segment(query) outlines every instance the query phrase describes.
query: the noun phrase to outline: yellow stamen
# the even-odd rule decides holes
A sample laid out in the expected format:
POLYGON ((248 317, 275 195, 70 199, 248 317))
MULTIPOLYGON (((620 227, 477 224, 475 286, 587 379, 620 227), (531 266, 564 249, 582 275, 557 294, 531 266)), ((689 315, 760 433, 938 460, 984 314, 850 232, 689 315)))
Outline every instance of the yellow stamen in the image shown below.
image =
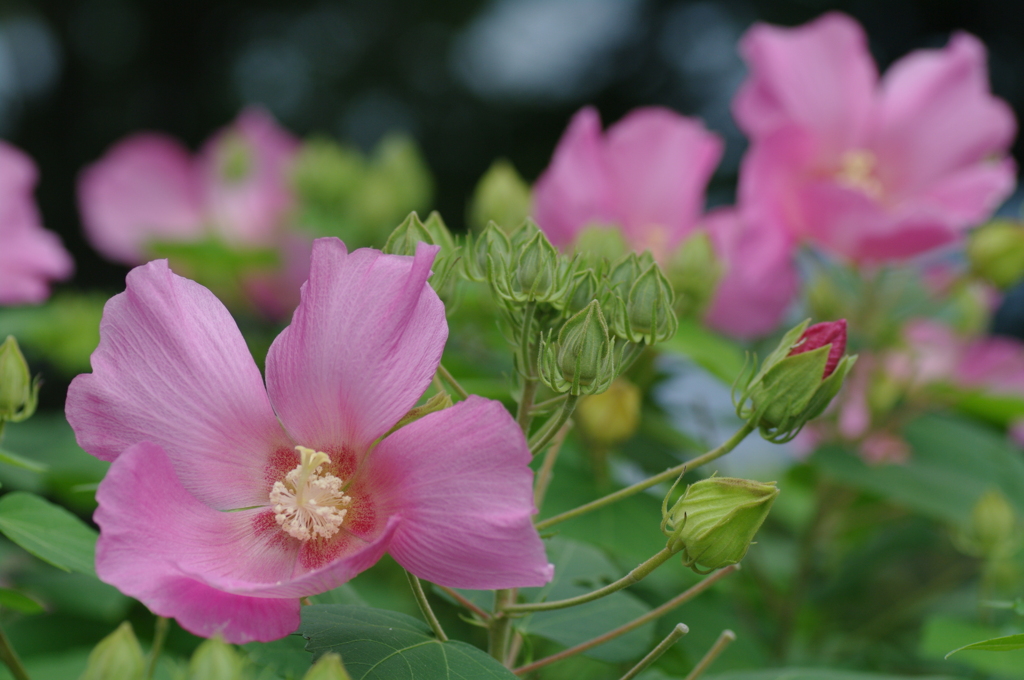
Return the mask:
POLYGON ((336 476, 321 471, 323 464, 331 462, 328 454, 297 445, 296 449, 300 454, 300 464, 286 475, 283 481, 275 482, 270 493, 270 501, 273 506, 276 521, 286 533, 297 539, 304 541, 314 538, 329 538, 338 532, 343 523, 352 499, 342 489, 344 482, 336 476))
POLYGON ((842 185, 862 192, 872 198, 880 198, 883 192, 882 184, 875 174, 875 168, 878 160, 873 152, 863 149, 846 151, 841 158, 841 166, 836 176, 837 181, 842 185))

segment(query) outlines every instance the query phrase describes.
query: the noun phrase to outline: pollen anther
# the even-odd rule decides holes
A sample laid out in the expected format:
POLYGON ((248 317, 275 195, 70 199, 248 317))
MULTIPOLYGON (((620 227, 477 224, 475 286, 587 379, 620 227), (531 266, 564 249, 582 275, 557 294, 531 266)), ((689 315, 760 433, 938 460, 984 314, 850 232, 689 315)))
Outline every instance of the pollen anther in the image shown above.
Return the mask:
POLYGON ((297 445, 301 458, 300 464, 286 475, 283 481, 275 482, 270 492, 270 499, 277 522, 286 533, 295 538, 304 541, 314 538, 330 538, 340 530, 352 500, 343 490, 343 480, 329 473, 321 471, 323 465, 331 461, 328 454, 297 445))

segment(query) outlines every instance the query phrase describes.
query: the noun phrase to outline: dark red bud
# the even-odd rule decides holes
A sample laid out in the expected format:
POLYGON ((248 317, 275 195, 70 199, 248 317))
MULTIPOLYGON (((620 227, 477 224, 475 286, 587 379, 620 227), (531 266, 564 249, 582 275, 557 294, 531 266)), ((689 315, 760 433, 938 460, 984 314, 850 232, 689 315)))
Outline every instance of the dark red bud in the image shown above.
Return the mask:
POLYGON ((813 325, 806 329, 787 356, 791 356, 817 349, 826 345, 831 345, 824 372, 823 379, 828 378, 834 371, 846 350, 847 332, 847 323, 844 318, 833 322, 824 322, 813 325))

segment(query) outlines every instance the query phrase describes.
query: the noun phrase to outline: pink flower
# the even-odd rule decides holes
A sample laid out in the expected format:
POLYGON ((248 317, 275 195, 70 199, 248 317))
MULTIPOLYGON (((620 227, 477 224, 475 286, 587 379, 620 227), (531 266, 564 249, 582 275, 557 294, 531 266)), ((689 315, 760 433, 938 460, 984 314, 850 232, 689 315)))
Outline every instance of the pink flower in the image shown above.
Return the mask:
POLYGON ((642 108, 633 111, 602 135, 599 114, 588 106, 574 116, 555 151, 551 162, 534 186, 534 215, 538 224, 555 246, 568 247, 584 228, 597 225, 618 227, 631 247, 638 251, 648 250, 662 260, 694 229, 703 210, 705 188, 722 155, 722 142, 718 136, 706 130, 698 120, 684 117, 664 108, 642 108))
POLYGON ((44 229, 32 195, 38 178, 35 165, 29 157, 11 145, 0 141, 0 305, 15 305, 43 302, 49 295, 49 281, 68 278, 73 270, 73 261, 55 234, 44 229))
POLYGON ((266 360, 266 387, 230 314, 206 288, 173 274, 162 260, 133 269, 125 291, 108 301, 101 327, 101 343, 92 357, 94 373, 77 377, 70 387, 66 413, 84 450, 113 463, 99 489, 97 571, 101 578, 195 633, 208 636, 220 631, 230 643, 276 639, 297 629, 301 598, 336 587, 374 564, 386 551, 413 574, 446 586, 483 589, 542 585, 554 573, 533 524, 532 478, 525 438, 501 403, 474 397, 387 433, 415 405, 437 369, 448 333, 443 305, 426 282, 437 248, 421 244, 415 257, 389 256, 367 248, 349 253, 338 239, 320 239, 314 243, 310 276, 291 324, 274 341, 266 360))
POLYGON ((740 202, 759 204, 795 235, 827 251, 858 262, 901 260, 957 240, 966 228, 986 219, 1015 186, 1015 165, 1006 155, 1017 128, 1011 108, 989 93, 984 46, 971 35, 956 33, 943 50, 919 50, 898 61, 880 80, 859 24, 843 14, 831 13, 796 29, 757 24, 744 36, 740 48, 752 72, 734 99, 734 117, 753 142, 741 168, 740 202))
POLYGON ((711 211, 702 223, 712 240, 716 254, 723 268, 723 273, 704 319, 711 328, 731 336, 746 339, 761 336, 775 329, 784 317, 786 310, 799 291, 799 275, 794 262, 795 247, 791 236, 767 223, 752 217, 735 208, 727 208, 711 211))
POLYGON ((280 225, 293 201, 286 174, 299 142, 274 122, 270 115, 256 108, 243 111, 232 125, 213 136, 196 158, 175 139, 157 133, 140 133, 120 141, 104 157, 81 172, 78 189, 79 206, 88 239, 99 252, 111 260, 132 265, 148 260, 147 246, 153 241, 192 242, 203 239, 211 230, 228 243, 237 246, 274 246, 280 225))

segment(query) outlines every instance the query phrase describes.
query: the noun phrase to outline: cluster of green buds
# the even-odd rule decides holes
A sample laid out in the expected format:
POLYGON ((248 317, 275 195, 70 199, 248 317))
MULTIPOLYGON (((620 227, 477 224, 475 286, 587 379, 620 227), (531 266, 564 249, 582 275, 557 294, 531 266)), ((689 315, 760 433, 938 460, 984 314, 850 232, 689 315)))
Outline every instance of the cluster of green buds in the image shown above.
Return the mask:
POLYGON ((839 391, 847 374, 857 357, 845 355, 846 339, 846 320, 821 323, 808 327, 808 320, 789 331, 748 381, 739 398, 734 400, 739 417, 760 430, 764 438, 775 443, 785 442, 794 438, 808 421, 820 415, 839 391))
POLYGON ((737 563, 745 556, 754 537, 766 518, 779 491, 774 482, 764 483, 744 479, 711 477, 689 485, 680 498, 668 509, 669 495, 662 503, 662 530, 668 538, 668 548, 682 553, 683 564, 702 574, 737 563))
POLYGON ((410 256, 415 254, 418 242, 441 246, 433 264, 433 273, 429 281, 431 285, 445 303, 450 304, 454 299, 458 277, 458 264, 462 255, 462 249, 437 212, 431 212, 426 221, 421 221, 415 210, 392 232, 383 248, 383 253, 410 256))
POLYGON ((30 377, 29 368, 15 338, 9 335, 3 344, 0 344, 0 429, 4 422, 19 422, 31 417, 36 410, 39 386, 38 378, 34 380, 30 377))

